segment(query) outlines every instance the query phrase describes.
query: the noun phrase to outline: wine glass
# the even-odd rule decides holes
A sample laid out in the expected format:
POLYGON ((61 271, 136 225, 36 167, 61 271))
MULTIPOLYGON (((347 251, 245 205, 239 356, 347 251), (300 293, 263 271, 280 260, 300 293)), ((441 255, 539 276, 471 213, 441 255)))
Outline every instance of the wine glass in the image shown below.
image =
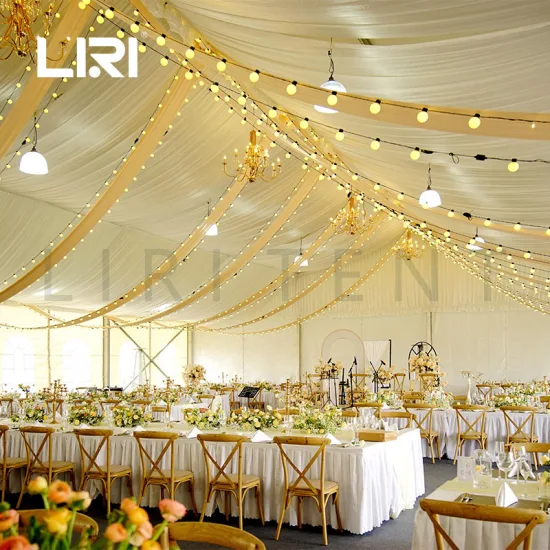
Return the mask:
POLYGON ((497 466, 499 470, 499 478, 500 476, 500 472, 503 472, 505 480, 508 474, 514 466, 514 458, 511 452, 498 452, 496 456, 496 460, 497 466))
POLYGON ((521 459, 518 468, 520 473, 524 480, 523 489, 521 496, 527 497, 527 480, 532 474, 531 466, 527 459, 521 459))

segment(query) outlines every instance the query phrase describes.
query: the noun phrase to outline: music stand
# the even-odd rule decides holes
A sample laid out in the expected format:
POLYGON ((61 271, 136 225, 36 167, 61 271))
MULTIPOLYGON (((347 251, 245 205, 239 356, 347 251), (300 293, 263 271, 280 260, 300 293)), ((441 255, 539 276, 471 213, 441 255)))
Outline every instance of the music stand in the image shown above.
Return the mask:
POLYGON ((250 399, 255 397, 259 393, 260 389, 259 387, 245 386, 241 391, 238 396, 239 397, 248 399, 248 407, 250 410, 250 399))

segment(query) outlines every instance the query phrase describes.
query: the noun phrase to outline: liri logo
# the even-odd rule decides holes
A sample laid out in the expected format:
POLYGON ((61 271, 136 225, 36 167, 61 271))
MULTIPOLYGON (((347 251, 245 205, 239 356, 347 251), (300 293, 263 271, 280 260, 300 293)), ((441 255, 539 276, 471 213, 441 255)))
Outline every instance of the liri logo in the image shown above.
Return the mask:
MULTIPOLYGON (((102 37, 76 38, 76 78, 83 78, 89 76, 93 78, 99 77, 103 71, 113 78, 124 78, 125 75, 116 68, 115 64, 120 62, 127 56, 127 77, 134 78, 138 76, 138 40, 132 37, 128 38, 127 48, 123 41, 117 38, 102 37), (88 52, 96 64, 87 67, 87 58, 88 48, 114 48, 114 51, 108 53, 88 52)), ((75 77, 75 71, 71 68, 47 68, 46 38, 37 37, 37 77, 42 78, 71 78, 75 77)))

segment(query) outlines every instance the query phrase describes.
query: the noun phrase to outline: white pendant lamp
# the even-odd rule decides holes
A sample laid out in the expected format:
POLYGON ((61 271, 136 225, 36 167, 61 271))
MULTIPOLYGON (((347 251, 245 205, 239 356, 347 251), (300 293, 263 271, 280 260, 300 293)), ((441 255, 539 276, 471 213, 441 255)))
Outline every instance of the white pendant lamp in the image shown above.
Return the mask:
POLYGON ((475 252, 476 251, 482 250, 482 247, 477 244, 478 243, 484 244, 485 240, 481 237, 478 235, 477 228, 475 236, 466 246, 467 249, 475 252))
POLYGON ((38 137, 37 132, 37 121, 35 117, 34 122, 34 137, 32 149, 21 156, 19 168, 22 173, 33 175, 43 175, 48 174, 48 166, 46 158, 40 153, 36 149, 38 137))
MULTIPOLYGON (((320 88, 330 91, 341 92, 345 93, 347 91, 344 85, 338 81, 334 79, 333 75, 335 70, 334 63, 332 57, 332 40, 331 38, 330 48, 328 52, 329 62, 329 69, 330 75, 328 80, 324 83, 320 85, 320 88)), ((337 110, 326 107, 319 105, 314 105, 314 109, 319 112, 325 114, 333 114, 338 112, 337 110)))
POLYGON ((419 204, 424 207, 429 208, 433 208, 441 206, 442 202, 439 194, 436 190, 431 187, 432 182, 431 179, 431 164, 428 170, 428 179, 427 186, 426 190, 421 193, 419 200, 419 204))
MULTIPOLYGON (((207 236, 218 236, 218 230, 216 222, 209 227, 205 234, 207 236)), ((207 215, 209 218, 210 214, 210 201, 208 201, 207 203, 208 209, 208 213, 207 215)))
POLYGON ((295 263, 301 260, 300 267, 307 267, 309 264, 308 259, 302 259, 303 257, 302 248, 302 240, 301 238, 300 245, 300 250, 299 254, 295 257, 294 262, 295 263))

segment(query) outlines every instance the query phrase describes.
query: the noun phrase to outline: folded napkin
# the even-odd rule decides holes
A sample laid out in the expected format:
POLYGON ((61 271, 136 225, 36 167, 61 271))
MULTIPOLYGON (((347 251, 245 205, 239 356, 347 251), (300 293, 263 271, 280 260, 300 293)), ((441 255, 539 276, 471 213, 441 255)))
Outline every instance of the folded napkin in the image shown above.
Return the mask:
POLYGON ((75 426, 76 428, 81 429, 88 429, 91 427, 85 423, 84 423, 82 424, 81 424, 77 426, 75 426))
POLYGON ((330 433, 325 437, 330 441, 330 445, 341 444, 341 441, 340 441, 331 434, 330 433))
POLYGON ((136 431, 140 432, 141 431, 145 431, 145 430, 142 426, 138 426, 134 428, 134 432, 136 431))
POLYGON ((398 432, 399 430, 399 428, 397 424, 395 423, 393 424, 391 424, 387 429, 388 431, 393 432, 398 432))
MULTIPOLYGON (((511 469, 508 474, 508 478, 513 478, 517 476, 518 472, 518 468, 519 466, 517 462, 516 461, 511 469)), ((533 471, 531 470, 529 477, 529 479, 537 480, 536 479, 536 477, 533 471)))
POLYGON ((196 438, 197 436, 198 435, 202 433, 198 428, 194 427, 193 429, 188 432, 187 437, 189 439, 196 438))
POLYGON ((267 435, 262 431, 258 429, 250 439, 250 442, 256 442, 254 443, 265 442, 271 442, 272 438, 267 435))
POLYGON ((517 502, 518 499, 508 484, 505 481, 497 493, 496 500, 496 505, 502 507, 507 507, 517 502))

